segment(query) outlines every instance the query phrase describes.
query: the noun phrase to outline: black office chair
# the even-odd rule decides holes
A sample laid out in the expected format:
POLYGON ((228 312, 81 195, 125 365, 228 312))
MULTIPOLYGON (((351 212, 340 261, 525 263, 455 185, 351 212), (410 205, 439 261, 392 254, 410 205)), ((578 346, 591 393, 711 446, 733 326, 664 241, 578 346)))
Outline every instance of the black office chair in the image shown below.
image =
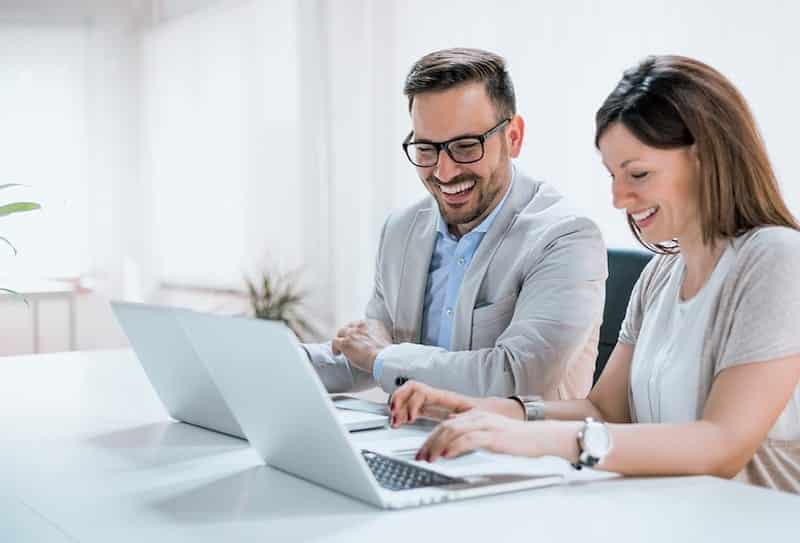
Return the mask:
POLYGON ((651 260, 652 254, 637 250, 623 249, 608 249, 608 276, 606 284, 606 296, 598 348, 598 354, 594 376, 594 384, 598 380, 617 342, 619 331, 625 316, 628 303, 632 289, 644 267, 651 260))

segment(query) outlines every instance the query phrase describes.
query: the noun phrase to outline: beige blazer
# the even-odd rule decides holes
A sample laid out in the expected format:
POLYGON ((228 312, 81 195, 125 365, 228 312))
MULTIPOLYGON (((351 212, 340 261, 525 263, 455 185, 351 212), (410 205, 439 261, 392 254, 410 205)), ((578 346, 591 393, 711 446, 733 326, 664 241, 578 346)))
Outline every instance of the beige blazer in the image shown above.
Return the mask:
MULTIPOLYGON (((374 291, 365 316, 383 321, 396 343, 381 352, 382 364, 379 386, 389 393, 404 379, 413 379, 442 388, 476 396, 523 394, 539 394, 548 399, 584 398, 592 385, 607 274, 606 251, 599 229, 593 222, 569 209, 558 192, 542 181, 535 181, 515 169, 511 191, 504 205, 481 242, 464 276, 454 314, 451 350, 420 344, 424 295, 436 234, 437 208, 431 196, 389 217, 384 225, 379 245, 374 291)), ((327 389, 334 392, 375 386, 372 376, 352 367, 343 356, 332 357, 328 343, 305 346, 327 389)))

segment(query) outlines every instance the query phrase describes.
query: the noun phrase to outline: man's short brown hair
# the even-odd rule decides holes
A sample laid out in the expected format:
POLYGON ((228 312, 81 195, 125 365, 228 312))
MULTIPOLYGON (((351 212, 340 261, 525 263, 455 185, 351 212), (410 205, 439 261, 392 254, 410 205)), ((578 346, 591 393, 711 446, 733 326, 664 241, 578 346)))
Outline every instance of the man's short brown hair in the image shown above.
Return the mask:
POLYGON ((410 112, 415 96, 422 93, 448 90, 463 84, 474 82, 483 82, 498 114, 498 120, 513 117, 516 112, 516 101, 513 85, 504 59, 498 55, 484 50, 465 48, 453 48, 433 52, 424 56, 413 65, 406 78, 404 86, 404 93, 408 98, 410 112))

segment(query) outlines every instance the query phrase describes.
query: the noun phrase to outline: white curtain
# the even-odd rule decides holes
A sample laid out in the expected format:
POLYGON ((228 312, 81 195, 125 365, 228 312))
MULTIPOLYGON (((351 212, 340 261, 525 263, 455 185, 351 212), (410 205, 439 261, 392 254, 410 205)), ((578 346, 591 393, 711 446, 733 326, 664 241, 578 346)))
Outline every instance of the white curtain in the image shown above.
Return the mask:
POLYGON ((166 283, 221 288, 242 287, 243 275, 260 266, 287 269, 299 266, 303 259, 303 221, 305 210, 300 162, 303 156, 299 99, 296 14, 292 1, 275 2, 230 2, 153 26, 145 31, 142 52, 142 88, 143 128, 142 174, 152 188, 154 237, 159 278, 166 283))
POLYGON ((86 114, 88 95, 86 82, 88 33, 86 27, 76 22, 55 25, 32 21, 0 18, 0 148, 2 152, 0 163, 0 184, 13 183, 26 184, 25 188, 7 189, 0 192, 0 204, 21 200, 35 200, 43 205, 42 211, 1 219, 0 232, 17 246, 20 254, 14 259, 5 246, 0 249, 0 276, 23 275, 77 276, 87 270, 89 262, 88 225, 88 171, 91 158, 86 114))

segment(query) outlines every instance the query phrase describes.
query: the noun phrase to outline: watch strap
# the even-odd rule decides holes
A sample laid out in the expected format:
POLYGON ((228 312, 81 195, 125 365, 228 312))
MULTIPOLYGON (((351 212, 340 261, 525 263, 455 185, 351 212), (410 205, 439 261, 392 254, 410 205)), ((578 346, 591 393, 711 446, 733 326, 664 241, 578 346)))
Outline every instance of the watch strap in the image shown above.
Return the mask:
POLYGON ((525 420, 530 421, 542 420, 545 418, 544 407, 544 401, 540 396, 528 395, 518 396, 520 395, 512 395, 507 398, 517 401, 522 407, 525 414, 525 420))

